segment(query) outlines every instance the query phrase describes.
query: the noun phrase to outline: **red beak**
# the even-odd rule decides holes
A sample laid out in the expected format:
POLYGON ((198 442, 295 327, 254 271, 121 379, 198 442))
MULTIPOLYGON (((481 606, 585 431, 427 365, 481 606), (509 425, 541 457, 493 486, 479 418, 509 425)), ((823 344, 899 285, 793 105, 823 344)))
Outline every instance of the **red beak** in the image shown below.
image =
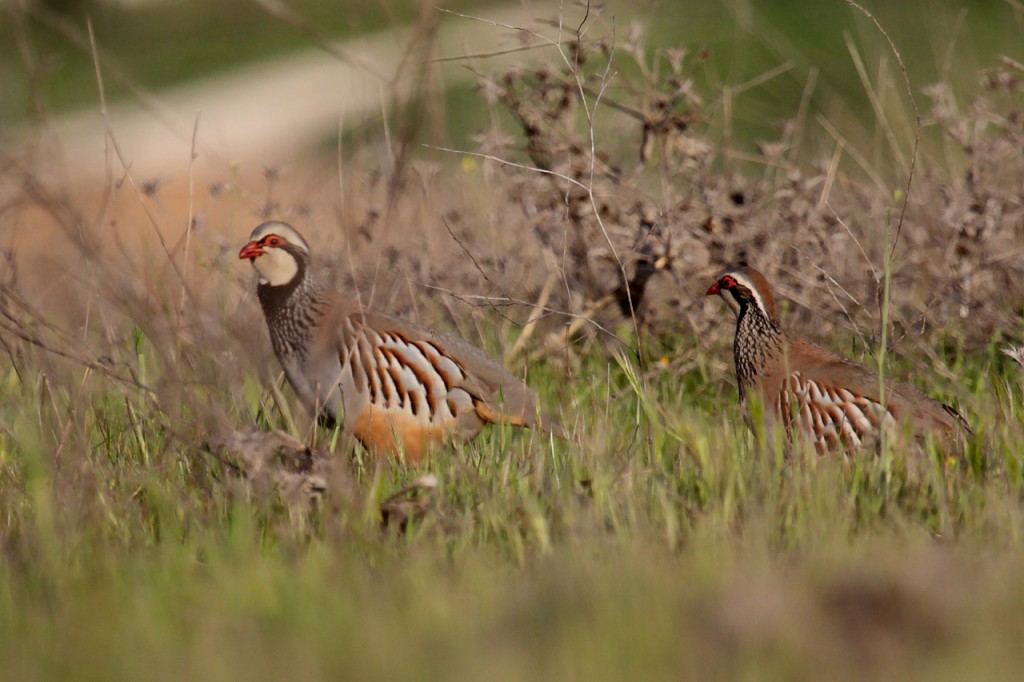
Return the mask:
POLYGON ((265 253, 258 242, 252 241, 243 246, 239 253, 239 259, 246 259, 253 260, 265 253))
POLYGON ((717 281, 706 291, 706 296, 708 296, 720 294, 720 290, 717 281))

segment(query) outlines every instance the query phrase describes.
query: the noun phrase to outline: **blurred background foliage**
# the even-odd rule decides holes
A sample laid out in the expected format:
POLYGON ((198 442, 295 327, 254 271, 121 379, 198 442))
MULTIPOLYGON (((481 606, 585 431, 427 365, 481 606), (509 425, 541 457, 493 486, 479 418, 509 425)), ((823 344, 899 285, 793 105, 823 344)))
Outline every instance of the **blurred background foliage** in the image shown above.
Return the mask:
MULTIPOLYGON (((87 22, 91 22, 99 49, 136 84, 152 92, 247 64, 320 49, 310 35, 329 42, 414 23, 423 12, 441 12, 434 4, 396 0, 352 0, 342 3, 320 0, 175 0, 21 0, 7 3, 0 15, 0 70, 3 86, 0 119, 11 123, 43 114, 99 105, 96 76, 89 49, 87 22)), ((707 50, 701 69, 693 74, 699 92, 738 88, 727 134, 749 144, 774 135, 776 122, 793 116, 809 83, 813 81, 809 112, 874 120, 863 79, 878 80, 894 64, 891 50, 870 19, 845 2, 749 0, 649 1, 593 3, 591 13, 602 16, 600 29, 625 36, 637 21, 646 27, 645 47, 707 50), (771 72, 771 87, 757 87, 756 80, 771 72)), ((866 0, 862 5, 876 17, 902 53, 910 81, 920 87, 942 80, 959 92, 975 87, 979 71, 993 66, 1001 54, 1021 59, 1021 15, 1008 0, 915 0, 892 2, 866 0)), ((483 123, 485 104, 465 88, 453 88, 449 93, 447 132, 459 142, 483 123)), ((452 0, 443 8, 485 17, 498 1, 452 0)), ((538 17, 555 20, 559 5, 548 3, 521 3, 538 17)), ((129 93, 117 78, 106 78, 107 97, 113 102, 129 93)), ((879 82, 879 90, 893 89, 903 97, 903 84, 879 82)))

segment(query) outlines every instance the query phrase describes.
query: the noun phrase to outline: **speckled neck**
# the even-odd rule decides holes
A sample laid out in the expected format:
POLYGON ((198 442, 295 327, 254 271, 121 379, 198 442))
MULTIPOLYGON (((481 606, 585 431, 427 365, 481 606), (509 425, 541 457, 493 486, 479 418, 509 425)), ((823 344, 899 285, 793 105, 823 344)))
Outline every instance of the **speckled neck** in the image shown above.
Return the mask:
POLYGON ((276 286, 261 283, 257 288, 257 295, 264 313, 274 351, 279 358, 294 356, 300 358, 305 358, 311 345, 316 316, 322 310, 324 303, 324 291, 322 287, 309 272, 304 261, 298 260, 299 267, 295 277, 287 284, 276 286))
POLYGON ((766 312, 751 304, 743 302, 739 310, 734 345, 734 357, 740 397, 742 400, 748 388, 758 377, 766 372, 773 357, 782 352, 785 342, 785 335, 780 324, 772 319, 766 312))

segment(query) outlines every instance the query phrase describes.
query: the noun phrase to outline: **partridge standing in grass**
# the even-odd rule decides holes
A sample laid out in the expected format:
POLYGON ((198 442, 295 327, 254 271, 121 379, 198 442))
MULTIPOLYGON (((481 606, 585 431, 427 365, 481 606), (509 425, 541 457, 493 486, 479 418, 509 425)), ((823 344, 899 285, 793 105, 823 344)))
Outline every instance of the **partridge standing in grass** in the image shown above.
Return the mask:
POLYGON ((535 395, 523 382, 467 341, 362 308, 338 293, 326 291, 311 274, 309 245, 293 227, 275 220, 258 225, 238 256, 251 261, 258 275, 257 294, 265 316, 274 352, 299 399, 313 412, 356 436, 370 452, 379 457, 400 454, 414 462, 449 437, 474 438, 488 422, 537 427, 564 439, 562 427, 539 413, 535 395))
POLYGON ((878 377, 866 368, 838 356, 819 346, 787 334, 781 327, 771 287, 760 271, 744 266, 723 274, 707 291, 707 295, 720 295, 737 314, 734 355, 740 398, 744 403, 752 391, 760 392, 768 423, 783 423, 788 434, 814 444, 820 454, 839 445, 848 451, 855 450, 865 440, 877 437, 880 425, 905 423, 917 437, 932 437, 946 450, 971 431, 965 420, 952 408, 930 398, 909 385, 885 382, 884 403, 880 402, 881 389, 878 377))

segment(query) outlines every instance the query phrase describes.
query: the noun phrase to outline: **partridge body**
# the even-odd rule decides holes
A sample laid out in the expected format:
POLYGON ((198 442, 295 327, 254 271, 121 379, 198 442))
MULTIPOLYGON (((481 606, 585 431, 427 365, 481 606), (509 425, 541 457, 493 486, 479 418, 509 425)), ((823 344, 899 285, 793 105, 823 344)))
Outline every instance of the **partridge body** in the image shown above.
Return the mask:
POLYGON ((970 430, 965 420, 952 408, 925 395, 912 386, 886 381, 884 389, 884 404, 880 401, 881 389, 877 375, 866 368, 807 341, 790 336, 781 327, 771 287, 759 271, 744 266, 723 274, 707 291, 707 295, 720 295, 737 314, 734 355, 740 398, 743 403, 753 391, 760 392, 768 424, 781 423, 789 435, 812 443, 820 453, 838 447, 853 451, 867 439, 876 438, 880 429, 904 422, 917 437, 933 436, 946 450, 970 430))
POLYGON ((401 453, 414 462, 449 437, 474 438, 487 423, 535 426, 564 439, 561 425, 539 414, 535 395, 524 383, 477 348, 464 340, 366 309, 321 286, 310 272, 310 248, 299 233, 284 222, 270 221, 257 226, 238 256, 251 261, 259 277, 257 293, 268 327, 273 348, 289 382, 302 402, 313 412, 356 436, 373 455, 388 456, 401 453))

